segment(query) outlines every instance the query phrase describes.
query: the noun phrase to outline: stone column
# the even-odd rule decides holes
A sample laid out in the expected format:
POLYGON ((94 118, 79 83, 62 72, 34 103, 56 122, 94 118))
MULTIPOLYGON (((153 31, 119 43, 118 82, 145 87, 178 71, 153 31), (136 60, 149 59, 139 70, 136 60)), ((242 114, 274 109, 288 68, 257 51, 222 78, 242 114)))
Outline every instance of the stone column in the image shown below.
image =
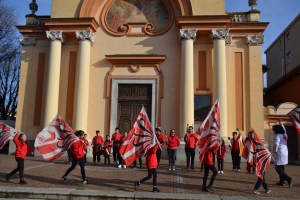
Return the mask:
POLYGON ((182 140, 186 131, 187 124, 191 125, 194 124, 194 78, 193 53, 193 43, 196 38, 196 34, 197 30, 180 30, 180 38, 182 42, 181 59, 181 72, 180 103, 180 129, 179 136, 182 140))
POLYGON ((263 81, 261 77, 262 59, 261 55, 262 49, 262 45, 264 42, 264 35, 258 36, 248 36, 247 38, 249 58, 248 61, 249 71, 248 76, 248 80, 246 83, 248 87, 248 92, 246 93, 248 97, 250 106, 249 112, 249 116, 246 116, 246 118, 250 127, 246 127, 247 130, 250 130, 250 128, 254 128, 261 138, 264 138, 264 126, 262 122, 264 121, 263 107, 260 105, 263 105, 263 81))
POLYGON ((65 42, 66 37, 65 36, 62 32, 63 31, 46 31, 47 38, 50 39, 50 46, 49 57, 48 70, 46 84, 46 94, 45 105, 44 122, 44 126, 48 125, 54 118, 58 113, 59 90, 60 76, 61 57, 61 53, 62 43, 65 42))
POLYGON ((93 31, 86 31, 82 30, 84 31, 76 31, 76 36, 79 41, 79 61, 77 73, 77 78, 76 80, 77 84, 76 86, 75 109, 74 130, 80 130, 87 131, 88 110, 89 92, 89 87, 90 65, 90 48, 92 42, 94 42, 95 37, 92 32, 93 31))
POLYGON ((215 102, 217 98, 219 98, 220 110, 220 134, 223 139, 227 139, 227 86, 227 82, 226 77, 227 79, 226 68, 226 60, 225 43, 229 43, 231 42, 231 38, 232 37, 228 36, 229 29, 212 29, 210 36, 211 40, 213 41, 214 47, 214 56, 213 54, 214 60, 214 86, 213 97, 214 101, 212 102, 215 102))

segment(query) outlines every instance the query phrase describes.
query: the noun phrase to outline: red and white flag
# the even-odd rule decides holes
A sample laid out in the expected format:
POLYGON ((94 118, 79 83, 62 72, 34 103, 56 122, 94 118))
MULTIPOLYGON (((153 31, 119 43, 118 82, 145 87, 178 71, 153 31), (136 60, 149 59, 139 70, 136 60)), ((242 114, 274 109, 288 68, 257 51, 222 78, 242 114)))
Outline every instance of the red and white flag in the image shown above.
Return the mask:
POLYGON ((243 149, 243 153, 242 156, 245 160, 246 159, 250 166, 254 165, 253 164, 253 157, 254 151, 253 144, 250 137, 247 137, 245 140, 245 145, 243 149))
POLYGON ((151 125, 151 123, 143 106, 137 118, 137 119, 127 138, 123 143, 119 151, 120 154, 123 158, 127 166, 128 166, 133 162, 145 154, 149 148, 158 143, 156 136, 151 125))
POLYGON ((200 130, 201 135, 199 140, 198 145, 200 153, 201 153, 207 148, 217 145, 218 140, 218 136, 220 128, 220 117, 219 100, 217 99, 215 103, 211 109, 208 115, 201 125, 200 130))
POLYGON ((13 137, 18 131, 15 129, 7 125, 0 122, 0 149, 4 147, 7 142, 11 139, 13 139, 13 137))
POLYGON ((50 161, 59 158, 64 152, 68 150, 71 145, 75 142, 79 140, 79 139, 74 133, 74 132, 67 123, 63 120, 61 118, 58 114, 49 125, 45 127, 42 131, 37 134, 34 145, 41 154, 46 161, 50 161))
POLYGON ((296 129, 298 134, 300 134, 300 106, 295 107, 291 112, 288 113, 288 114, 296 129))

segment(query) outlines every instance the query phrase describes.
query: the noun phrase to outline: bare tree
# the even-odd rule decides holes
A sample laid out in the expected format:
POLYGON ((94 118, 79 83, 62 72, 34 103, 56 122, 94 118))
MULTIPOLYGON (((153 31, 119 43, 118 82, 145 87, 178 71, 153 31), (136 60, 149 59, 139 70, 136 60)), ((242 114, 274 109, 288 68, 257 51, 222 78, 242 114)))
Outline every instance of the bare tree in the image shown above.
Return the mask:
POLYGON ((15 26, 17 23, 17 18, 13 11, 14 9, 4 4, 2 0, 0 0, 0 112, 1 118, 5 120, 8 119, 8 115, 12 120, 16 113, 18 89, 19 85, 20 68, 21 48, 17 34, 18 34, 17 30, 15 26))

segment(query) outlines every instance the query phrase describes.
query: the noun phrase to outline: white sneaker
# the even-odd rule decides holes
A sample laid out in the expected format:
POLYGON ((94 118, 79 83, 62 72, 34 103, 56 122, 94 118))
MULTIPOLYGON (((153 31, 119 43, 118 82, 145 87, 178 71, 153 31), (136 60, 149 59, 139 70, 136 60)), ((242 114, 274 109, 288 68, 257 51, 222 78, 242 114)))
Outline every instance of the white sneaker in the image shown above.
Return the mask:
POLYGON ((240 169, 236 170, 239 172, 240 172, 240 169))
POLYGON ((126 165, 123 165, 123 168, 126 168, 126 165))
POLYGON ((118 165, 118 168, 122 168, 122 165, 118 165))
POLYGON ((171 166, 170 168, 169 166, 169 170, 172 170, 171 166))
POLYGON ((222 175, 224 173, 222 169, 221 172, 222 175))
POLYGON ((219 170, 218 173, 219 174, 222 172, 219 170))
POLYGON ((175 166, 174 167, 173 165, 172 170, 175 171, 175 166))

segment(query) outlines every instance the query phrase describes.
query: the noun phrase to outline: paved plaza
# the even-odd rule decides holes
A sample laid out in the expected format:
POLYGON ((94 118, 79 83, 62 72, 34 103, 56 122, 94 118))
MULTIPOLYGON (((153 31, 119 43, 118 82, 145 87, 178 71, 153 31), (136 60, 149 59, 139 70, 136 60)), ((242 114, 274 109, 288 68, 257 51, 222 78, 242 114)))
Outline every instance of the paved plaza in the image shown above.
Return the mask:
MULTIPOLYGON (((6 155, 0 154, 0 188, 13 188, 17 187, 42 188, 54 188, 84 190, 88 194, 90 190, 107 191, 112 194, 119 192, 134 192, 133 183, 147 175, 147 170, 143 162, 143 169, 135 168, 120 169, 115 167, 103 167, 103 165, 93 165, 91 158, 88 158, 88 164, 86 167, 86 174, 92 184, 87 185, 83 185, 80 172, 79 166, 69 174, 67 183, 63 184, 60 179, 70 165, 67 161, 66 157, 50 162, 44 161, 42 157, 34 157, 28 156, 25 161, 25 168, 24 177, 28 184, 20 186, 18 174, 12 176, 10 184, 4 181, 5 174, 13 170, 16 166, 15 157, 12 155, 6 155)), ((203 173, 200 173, 200 163, 197 162, 194 170, 190 170, 185 169, 185 162, 177 162, 177 167, 176 171, 168 171, 168 160, 162 160, 158 170, 158 188, 162 189, 161 197, 175 194, 194 194, 199 195, 211 194, 221 196, 231 196, 232 199, 238 196, 242 196, 246 198, 257 197, 281 198, 294 199, 299 199, 300 166, 294 165, 290 165, 286 166, 286 170, 293 179, 294 184, 292 188, 276 186, 275 184, 278 180, 278 176, 272 163, 269 167, 266 174, 266 181, 272 191, 270 194, 266 194, 261 186, 260 190, 261 195, 256 195, 251 192, 258 177, 253 174, 247 174, 245 171, 246 163, 241 164, 242 172, 235 172, 231 171, 231 163, 225 163, 225 167, 224 174, 218 174, 214 186, 217 192, 213 193, 202 192, 201 189, 203 173)), ((151 191, 152 189, 152 180, 140 185, 138 192, 146 192, 149 196, 154 195, 151 191)))

